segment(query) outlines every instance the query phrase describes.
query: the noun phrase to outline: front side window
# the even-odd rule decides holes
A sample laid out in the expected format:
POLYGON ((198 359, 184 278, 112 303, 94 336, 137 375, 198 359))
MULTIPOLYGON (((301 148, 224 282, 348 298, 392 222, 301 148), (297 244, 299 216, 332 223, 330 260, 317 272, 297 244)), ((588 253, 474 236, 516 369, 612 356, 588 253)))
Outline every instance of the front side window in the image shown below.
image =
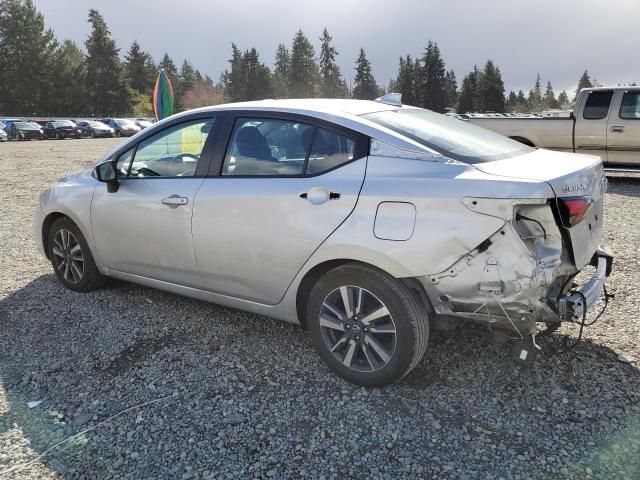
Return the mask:
POLYGON ((348 162, 354 158, 354 152, 355 142, 351 139, 346 137, 324 129, 318 128, 315 134, 309 157, 306 173, 311 175, 326 171, 348 162))
POLYGON ((222 171, 222 175, 254 176, 280 176, 299 175, 304 172, 306 156, 313 133, 313 127, 307 124, 297 122, 271 119, 261 119, 241 118, 236 121, 226 153, 222 171))
POLYGON ((196 168, 206 141, 213 125, 214 119, 200 119, 170 127, 146 139, 139 144, 133 155, 133 161, 124 157, 130 153, 128 152, 119 158, 117 167, 119 172, 131 162, 129 177, 187 177, 195 175, 196 168), (122 166, 119 165, 122 158, 122 166))
POLYGON ((532 152, 532 148, 486 129, 443 115, 427 110, 416 108, 405 108, 367 114, 363 117, 419 143, 447 157, 470 164, 486 162, 510 158, 532 152))
POLYGON ((612 99, 613 93, 612 91, 592 91, 587 98, 583 114, 583 119, 593 120, 597 120, 606 118, 608 114, 610 104, 612 99))
POLYGON ((640 92, 626 92, 623 96, 619 114, 620 118, 625 119, 640 119, 640 92))

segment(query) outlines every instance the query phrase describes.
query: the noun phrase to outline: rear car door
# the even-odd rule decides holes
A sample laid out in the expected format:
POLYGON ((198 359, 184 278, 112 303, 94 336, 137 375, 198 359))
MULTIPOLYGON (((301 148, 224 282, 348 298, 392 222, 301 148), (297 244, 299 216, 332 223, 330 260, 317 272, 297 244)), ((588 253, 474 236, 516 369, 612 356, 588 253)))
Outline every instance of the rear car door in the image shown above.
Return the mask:
POLYGON ((592 154, 600 156, 605 163, 607 160, 607 125, 610 108, 613 96, 613 90, 595 90, 589 92, 584 101, 584 106, 581 110, 580 117, 576 119, 574 138, 575 149, 576 153, 581 153, 592 154))
POLYGON ((608 152, 607 157, 608 163, 624 165, 640 165, 640 89, 631 89, 626 91, 618 91, 617 97, 614 101, 609 117, 607 133, 607 148, 608 152))
POLYGON ((113 270, 202 289, 202 281, 195 261, 191 231, 191 221, 195 195, 207 173, 215 136, 216 127, 215 118, 211 116, 204 118, 196 118, 169 126, 145 138, 118 156, 119 190, 109 194, 105 185, 97 185, 91 207, 91 221, 93 236, 98 254, 107 267, 113 270))
POLYGON ((196 197, 193 221, 193 231, 195 252, 205 288, 214 292, 273 305, 280 301, 296 274, 316 249, 349 215, 355 206, 364 179, 368 149, 368 138, 330 124, 318 124, 315 119, 294 115, 258 114, 254 112, 239 112, 228 119, 229 142, 215 153, 211 174, 204 182, 196 197))

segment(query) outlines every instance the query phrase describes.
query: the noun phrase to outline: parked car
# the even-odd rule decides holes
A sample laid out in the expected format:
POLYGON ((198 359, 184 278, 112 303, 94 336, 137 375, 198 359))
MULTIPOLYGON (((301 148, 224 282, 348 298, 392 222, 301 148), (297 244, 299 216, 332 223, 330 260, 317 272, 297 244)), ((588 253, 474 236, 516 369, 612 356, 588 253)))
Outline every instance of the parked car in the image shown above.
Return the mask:
POLYGON ((137 125, 142 129, 149 127, 153 125, 153 123, 147 120, 143 119, 137 119, 136 122, 137 125))
POLYGON ((537 321, 553 328, 564 321, 579 322, 601 294, 612 258, 599 249, 603 222, 603 195, 607 185, 599 157, 538 150, 458 120, 415 107, 403 106, 395 95, 374 101, 342 100, 274 100, 215 106, 171 116, 118 146, 89 169, 68 176, 42 193, 35 214, 35 236, 41 252, 49 259, 60 282, 69 289, 86 292, 100 286, 106 275, 300 324, 308 331, 321 358, 340 376, 361 386, 385 385, 404 376, 416 366, 425 352, 431 328, 467 321, 480 323, 519 339, 519 360, 534 358, 537 321), (589 263, 597 267, 587 285, 577 290, 571 281, 589 263))
POLYGON ((0 119, 0 130, 6 131, 6 129, 12 121, 13 122, 20 121, 19 119, 13 118, 4 118, 0 119))
POLYGON ((133 121, 128 119, 121 119, 111 118, 102 120, 103 122, 114 130, 115 136, 119 137, 122 136, 131 136, 137 133, 143 129, 133 121))
POLYGON ((538 115, 519 118, 486 118, 472 117, 469 122, 494 131, 531 146, 556 150, 599 155, 603 160, 605 169, 611 171, 637 171, 640 167, 640 87, 599 87, 580 90, 573 112, 555 111, 544 112, 538 115))
POLYGON ((8 121, 5 127, 5 130, 10 140, 22 140, 43 139, 43 130, 35 123, 23 121, 8 121))
POLYGON ((81 138, 81 130, 72 122, 68 120, 53 120, 46 123, 46 124, 43 128, 44 138, 53 138, 57 139, 74 138, 78 139, 81 138))
POLYGON ((0 129, 0 142, 4 142, 8 141, 8 137, 6 132, 2 129, 0 129))
POLYGON ((88 136, 92 138, 103 137, 114 137, 115 134, 114 129, 108 126, 102 122, 93 120, 82 120, 77 124, 82 136, 88 136))

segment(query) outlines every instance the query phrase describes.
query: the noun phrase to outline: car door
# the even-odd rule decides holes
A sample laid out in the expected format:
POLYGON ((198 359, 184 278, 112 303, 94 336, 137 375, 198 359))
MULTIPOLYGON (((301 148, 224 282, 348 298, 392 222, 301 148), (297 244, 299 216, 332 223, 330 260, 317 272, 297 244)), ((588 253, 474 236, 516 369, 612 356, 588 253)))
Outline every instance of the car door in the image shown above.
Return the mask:
POLYGON ((595 90, 589 92, 584 101, 584 107, 581 111, 580 117, 576 119, 574 136, 575 152, 580 153, 591 154, 600 156, 606 163, 607 159, 607 125, 610 107, 613 96, 613 90, 595 90))
POLYGON ((196 197, 193 220, 194 248, 205 288, 213 292, 274 305, 280 301, 294 277, 315 250, 350 214, 355 206, 364 179, 368 149, 368 138, 331 125, 319 125, 307 117, 263 115, 248 112, 229 119, 230 136, 227 146, 216 151, 210 175, 204 182, 196 197))
POLYGON ((215 133, 215 118, 210 117, 189 120, 157 130, 118 156, 116 165, 119 176, 119 188, 115 193, 109 193, 104 185, 96 186, 91 208, 91 225, 97 252, 107 267, 113 270, 198 288, 202 288, 202 281, 195 261, 191 231, 191 220, 195 196, 208 170, 215 133))
POLYGON ((631 89, 624 91, 619 91, 617 97, 614 102, 609 118, 607 132, 607 138, 608 162, 611 163, 625 165, 640 165, 640 90, 636 89, 631 89))

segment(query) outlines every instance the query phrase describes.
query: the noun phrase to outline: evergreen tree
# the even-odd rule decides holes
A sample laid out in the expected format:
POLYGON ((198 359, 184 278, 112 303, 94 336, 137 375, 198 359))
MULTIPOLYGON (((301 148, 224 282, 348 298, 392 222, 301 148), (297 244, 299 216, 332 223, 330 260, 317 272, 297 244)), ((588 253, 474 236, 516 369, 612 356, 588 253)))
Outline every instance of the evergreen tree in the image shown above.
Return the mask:
POLYGON ((294 38, 291 51, 291 59, 289 77, 289 95, 293 98, 304 98, 313 97, 315 92, 315 84, 318 76, 317 67, 315 61, 315 52, 312 45, 302 31, 299 29, 294 38))
POLYGON ((459 113, 464 113, 476 111, 475 101, 477 84, 479 73, 477 66, 474 65, 474 69, 463 78, 463 82, 458 97, 458 103, 456 111, 459 113))
POLYGON ((505 112, 504 86, 500 70, 491 60, 488 60, 483 70, 478 77, 477 82, 475 100, 474 104, 477 109, 482 112, 505 112))
POLYGON ((541 78, 538 72, 534 87, 529 93, 528 101, 527 101, 529 108, 533 111, 541 111, 543 108, 543 100, 541 88, 541 78))
POLYGON ((161 61, 159 62, 158 67, 164 70, 165 74, 169 76, 171 80, 175 80, 178 76, 178 72, 177 68, 175 64, 166 51, 161 61))
POLYGON ((505 106, 505 110, 510 111, 515 111, 517 108, 518 101, 517 94, 512 89, 507 97, 507 98, 505 106))
POLYGON ((66 115, 70 116, 79 115, 87 111, 87 107, 85 103, 86 93, 86 72, 84 52, 71 40, 65 40, 62 45, 55 50, 48 75, 50 79, 48 87, 48 95, 43 101, 43 110, 50 115, 66 115))
POLYGON ((51 59, 51 53, 57 45, 51 30, 45 30, 43 15, 38 12, 31 0, 1 0, 0 5, 0 107, 4 113, 24 114, 41 113, 42 105, 48 96, 47 83, 49 76, 48 71, 51 59))
POLYGON ((592 82, 589 75, 587 70, 585 70, 579 80, 575 93, 574 101, 580 91, 581 90, 585 88, 590 88, 594 86, 595 80, 592 82))
POLYGON ((256 48, 244 52, 242 60, 245 86, 245 91, 244 98, 247 100, 252 100, 269 98, 272 92, 271 85, 271 73, 268 67, 261 63, 256 48))
POLYGON ((88 22, 92 25, 91 33, 86 41, 87 55, 86 61, 87 69, 87 90, 90 106, 93 112, 98 115, 107 114, 122 114, 129 110, 128 93, 124 77, 122 65, 118 56, 119 51, 101 14, 96 9, 90 9, 88 22))
POLYGON ((137 91, 137 92, 150 95, 153 89, 157 74, 157 71, 154 60, 150 54, 142 50, 137 41, 133 41, 125 58, 124 66, 126 77, 130 87, 137 91))
POLYGON ((242 53, 234 43, 232 43, 232 58, 228 60, 231 66, 230 71, 226 70, 221 76, 220 84, 225 96, 232 101, 236 102, 244 100, 244 95, 245 87, 243 78, 244 78, 242 62, 242 53))
POLYGON ((416 70, 414 61, 409 54, 404 58, 400 56, 399 65, 399 69, 396 81, 394 83, 394 90, 402 94, 402 100, 403 104, 416 106, 418 103, 417 99, 416 70))
POLYGON ((425 49, 425 53, 422 59, 422 66, 418 81, 418 90, 420 93, 421 107, 443 113, 447 105, 447 94, 445 88, 445 79, 446 75, 444 62, 441 56, 437 43, 429 41, 425 49))
POLYGON ((517 107, 516 111, 521 112, 525 112, 529 110, 529 107, 527 99, 523 91, 519 90, 517 97, 517 107))
POLYGON ((453 70, 449 70, 445 76, 445 80, 446 108, 456 107, 458 95, 457 86, 457 82, 455 74, 453 70))
POLYGON ((287 98, 289 95, 288 81, 290 69, 290 63, 291 61, 289 52, 284 44, 279 44, 276 50, 275 59, 275 67, 272 80, 273 91, 275 98, 287 98))
POLYGON ((564 108, 564 107, 569 105, 569 101, 567 93, 563 90, 558 96, 557 101, 558 103, 560 108, 564 108))
POLYGON ((548 81, 543 99, 543 103, 546 108, 551 109, 557 109, 559 105, 557 100, 556 100, 554 92, 550 81, 548 81))
POLYGON ((375 99, 378 95, 378 87, 371 71, 371 65, 363 48, 360 48, 359 56, 356 61, 356 74, 354 80, 353 98, 370 100, 375 99))
POLYGON ((231 65, 231 71, 227 71, 222 75, 221 82, 223 92, 225 96, 233 101, 244 101, 249 100, 262 99, 270 97, 272 92, 271 81, 271 74, 268 68, 259 60, 259 56, 255 48, 241 52, 234 43, 232 45, 232 57, 229 61, 231 65))
POLYGON ((325 27, 320 38, 321 43, 321 47, 319 63, 320 91, 320 96, 328 98, 344 98, 348 94, 344 90, 344 82, 342 81, 340 69, 336 63, 336 57, 338 53, 335 48, 331 43, 332 38, 325 27))
POLYGON ((181 87, 181 90, 183 93, 187 91, 197 83, 196 71, 189 61, 186 58, 182 63, 179 74, 179 79, 181 87))

